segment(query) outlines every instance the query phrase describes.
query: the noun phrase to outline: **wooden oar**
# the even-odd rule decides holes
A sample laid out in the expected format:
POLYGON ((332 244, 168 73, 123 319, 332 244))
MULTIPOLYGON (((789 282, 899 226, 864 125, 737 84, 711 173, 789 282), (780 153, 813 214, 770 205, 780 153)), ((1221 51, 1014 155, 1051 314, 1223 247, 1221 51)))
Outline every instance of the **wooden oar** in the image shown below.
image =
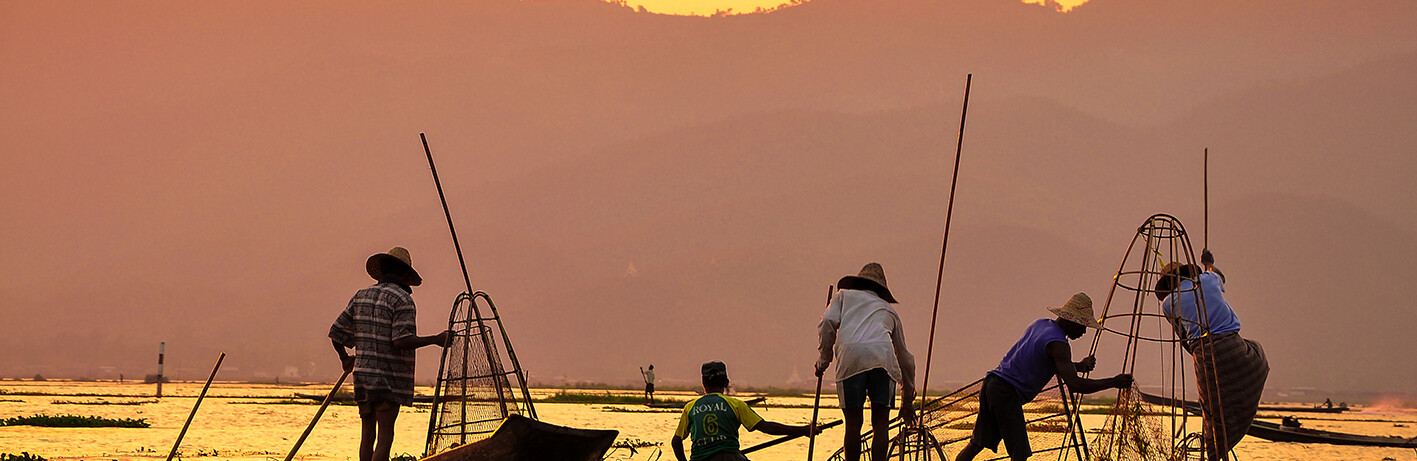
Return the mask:
POLYGON ((184 437, 205 395, 224 359, 225 353, 221 352, 215 366, 197 399, 191 412, 179 434, 169 455, 166 461, 171 461, 175 456, 181 441, 184 437))
MULTIPOLYGON (((777 438, 740 451, 742 454, 746 454, 783 443, 800 437, 802 435, 791 435, 777 438)), ((843 420, 837 420, 819 426, 817 427, 823 430, 842 424, 843 420)))
POLYGON ((311 432, 336 393, 340 388, 345 380, 351 373, 352 369, 344 372, 328 395, 326 397, 310 423, 303 433, 296 442, 289 454, 285 457, 284 461, 291 461, 305 440, 311 432))
MULTIPOLYGON (((808 450, 807 461, 811 461, 813 457, 819 407, 823 378, 819 372, 817 381, 814 399, 813 412, 810 425, 809 440, 809 446, 808 450)), ((834 285, 829 285, 827 301, 828 309, 830 304, 832 296, 834 292, 834 285)))

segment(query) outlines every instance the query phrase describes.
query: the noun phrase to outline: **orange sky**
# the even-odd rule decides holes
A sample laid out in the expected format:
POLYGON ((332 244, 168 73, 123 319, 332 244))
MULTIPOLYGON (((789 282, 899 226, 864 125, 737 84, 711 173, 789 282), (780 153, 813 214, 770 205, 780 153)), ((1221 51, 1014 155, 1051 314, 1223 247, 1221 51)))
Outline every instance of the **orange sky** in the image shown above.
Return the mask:
MULTIPOLYGON (((710 15, 719 10, 730 10, 734 12, 750 12, 760 8, 772 8, 788 2, 783 0, 629 0, 628 5, 636 7, 643 6, 646 10, 657 13, 681 15, 710 15)), ((1087 2, 1087 0, 1060 0, 1055 2, 1048 0, 1021 0, 1025 3, 1045 4, 1056 3, 1061 10, 1066 11, 1087 2)))
MULTIPOLYGON (((409 249, 426 283, 416 292, 420 333, 440 330, 463 278, 417 133, 427 132, 475 288, 492 294, 533 380, 634 383, 640 366, 653 363, 666 383, 692 385, 704 360, 729 362, 740 385, 809 385, 823 287, 871 260, 884 264, 917 359, 924 359, 965 74, 974 77, 930 383, 969 383, 996 365, 1025 325, 1079 290, 1103 304, 1137 224, 1152 213, 1169 212, 1203 235, 1230 279, 1227 297, 1272 362, 1269 387, 1411 391, 1417 368, 1409 366, 1417 315, 1404 286, 1417 279, 1417 182, 1417 86, 1417 13, 1408 0, 1366 2, 1363 9, 1325 0, 1094 2, 1067 15, 1016 0, 816 0, 792 13, 722 19, 640 14, 595 0, 439 2, 250 2, 240 4, 152 0, 120 3, 0 2, 0 234, 7 273, 0 294, 0 377, 110 377, 151 373, 157 342, 166 341, 168 371, 179 379, 204 378, 216 353, 228 352, 222 379, 335 379, 340 369, 324 333, 354 291, 368 284, 363 258, 398 244, 409 249), (734 336, 707 349, 685 339, 717 324, 734 336), (1202 210, 1198 156, 1210 148, 1209 211, 1202 210)), ((420 383, 437 371, 437 350, 420 354, 420 383)), ((1102 352, 1098 369, 1120 369, 1122 355, 1102 352)))

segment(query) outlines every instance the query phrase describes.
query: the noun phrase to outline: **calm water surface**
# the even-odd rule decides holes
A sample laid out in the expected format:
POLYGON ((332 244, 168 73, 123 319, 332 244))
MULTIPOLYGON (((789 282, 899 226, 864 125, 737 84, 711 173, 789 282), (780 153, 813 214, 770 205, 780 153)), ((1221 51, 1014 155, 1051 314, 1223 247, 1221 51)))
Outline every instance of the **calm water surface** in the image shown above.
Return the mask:
MULTIPOLYGON (((51 459, 118 460, 165 459, 191 410, 203 383, 171 383, 164 385, 165 399, 152 399, 153 385, 103 382, 56 382, 2 381, 0 385, 0 419, 38 414, 93 416, 112 418, 144 418, 153 426, 144 429, 0 427, 0 453, 30 452, 51 459), (144 402, 136 405, 116 405, 103 403, 144 402)), ((209 392, 179 449, 183 458, 206 461, 283 459, 310 421, 319 405, 274 404, 297 393, 325 394, 329 385, 268 385, 237 383, 216 383, 209 392)), ((536 404, 540 419, 569 427, 619 429, 621 441, 641 440, 662 445, 637 450, 616 449, 609 460, 674 460, 668 441, 677 422, 678 411, 649 412, 645 407, 590 404, 536 404), (618 412, 613 409, 629 409, 637 412, 618 412)), ((1236 450, 1241 460, 1417 460, 1417 450, 1278 443, 1247 437, 1236 450)), ((300 450, 300 458, 312 460, 358 460, 359 418, 355 407, 331 405, 300 450)), ((1305 427, 1342 432, 1417 437, 1417 411, 1368 408, 1342 415, 1305 418, 1305 427)), ((424 404, 400 412, 393 453, 421 454, 427 431, 429 410, 424 404)), ((800 439, 754 453, 751 458, 758 461, 805 460, 807 439, 800 439)), ((757 411, 767 420, 800 425, 810 420, 811 408, 761 408, 757 411)), ((841 445, 841 431, 838 427, 819 435, 814 459, 825 459, 841 445)), ((745 430, 739 434, 745 447, 775 438, 745 430)), ((772 398, 768 403, 811 406, 811 398, 772 398)), ((822 421, 840 419, 839 410, 828 408, 821 411, 822 421)), ((1102 416, 1087 415, 1083 424, 1089 427, 1101 426, 1102 416)), ((546 390, 533 393, 539 397, 556 391, 546 390)), ((419 388, 420 393, 431 394, 431 389, 419 388)))

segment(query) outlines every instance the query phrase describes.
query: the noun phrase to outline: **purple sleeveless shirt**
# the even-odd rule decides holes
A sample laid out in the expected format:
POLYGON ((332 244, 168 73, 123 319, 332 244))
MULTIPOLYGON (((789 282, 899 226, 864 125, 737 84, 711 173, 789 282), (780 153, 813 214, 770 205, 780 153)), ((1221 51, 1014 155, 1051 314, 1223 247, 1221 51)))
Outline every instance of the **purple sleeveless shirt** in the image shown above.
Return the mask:
POLYGON ((1062 342, 1066 345, 1069 341, 1063 329, 1051 319, 1040 319, 1031 323, 1022 336, 1007 353, 997 368, 988 372, 1010 383, 1026 401, 1031 401, 1048 383, 1057 373, 1052 359, 1046 353, 1047 344, 1054 342, 1062 342))

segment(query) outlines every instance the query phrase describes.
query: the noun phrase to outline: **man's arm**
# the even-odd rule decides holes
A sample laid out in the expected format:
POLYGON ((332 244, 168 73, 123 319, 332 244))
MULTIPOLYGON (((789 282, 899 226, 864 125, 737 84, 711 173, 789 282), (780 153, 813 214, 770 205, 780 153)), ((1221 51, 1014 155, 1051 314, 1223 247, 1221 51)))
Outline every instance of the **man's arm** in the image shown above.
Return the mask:
POLYGON ((833 359, 833 350, 839 326, 840 304, 834 301, 840 297, 835 296, 829 299, 828 306, 819 324, 819 357, 814 366, 815 375, 821 378, 833 359))
POLYGON ((677 460, 680 461, 687 461, 684 451, 683 439, 680 436, 676 435, 671 439, 671 445, 677 460))
POLYGON ((914 357, 908 350, 906 346, 903 327, 898 317, 892 316, 893 323, 890 334, 902 377, 902 385, 901 405, 898 415, 908 424, 914 424, 914 411, 913 404, 916 397, 916 390, 914 380, 916 372, 916 365, 914 357))
POLYGON ((450 343, 454 333, 450 330, 446 330, 436 335, 426 336, 407 336, 393 340, 393 346, 398 349, 415 349, 431 345, 439 345, 447 348, 450 343))
MULTIPOLYGON (((764 434, 783 436, 806 436, 810 434, 811 428, 809 425, 797 426, 792 426, 765 420, 755 425, 751 430, 766 433, 764 434)), ((818 434, 822 430, 818 428, 818 434)))
POLYGON ((351 356, 346 352, 347 347, 339 342, 332 339, 332 344, 339 356, 342 366, 343 371, 349 372, 353 370, 355 361, 353 356, 351 356))
MULTIPOLYGON (((1058 341, 1047 344, 1046 353, 1054 362, 1057 373, 1072 392, 1083 394, 1089 394, 1111 388, 1129 388, 1132 383, 1132 376, 1128 374, 1119 374, 1113 377, 1099 380, 1079 377, 1077 373, 1077 369, 1071 359, 1071 350, 1066 342, 1058 341)), ((1083 362, 1089 361, 1085 358, 1083 362)))

